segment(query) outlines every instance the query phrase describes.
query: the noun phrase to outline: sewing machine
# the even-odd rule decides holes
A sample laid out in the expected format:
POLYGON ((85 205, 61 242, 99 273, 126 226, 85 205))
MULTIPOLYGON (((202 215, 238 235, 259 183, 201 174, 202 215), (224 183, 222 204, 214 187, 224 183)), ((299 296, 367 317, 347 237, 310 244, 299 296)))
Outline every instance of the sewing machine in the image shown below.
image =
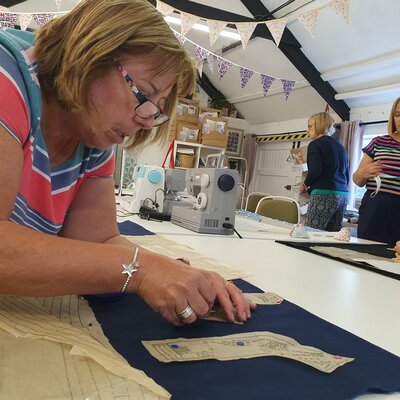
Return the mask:
POLYGON ((192 207, 192 203, 186 200, 182 197, 182 193, 186 187, 186 183, 185 179, 186 175, 186 170, 182 169, 165 168, 165 182, 164 199, 163 212, 171 214, 173 206, 188 207, 192 207))
POLYGON ((158 205, 157 211, 163 211, 164 189, 164 185, 165 177, 164 168, 157 166, 141 165, 134 167, 132 188, 133 192, 131 196, 122 196, 120 199, 120 203, 122 208, 131 213, 138 213, 141 206, 146 202, 146 206, 157 208, 153 206, 158 205))
POLYGON ((196 232, 202 233, 225 234, 233 234, 237 196, 238 171, 234 170, 222 168, 196 168, 186 170, 186 186, 188 193, 196 197, 196 202, 193 208, 179 207, 173 206, 172 211, 171 222, 196 232))

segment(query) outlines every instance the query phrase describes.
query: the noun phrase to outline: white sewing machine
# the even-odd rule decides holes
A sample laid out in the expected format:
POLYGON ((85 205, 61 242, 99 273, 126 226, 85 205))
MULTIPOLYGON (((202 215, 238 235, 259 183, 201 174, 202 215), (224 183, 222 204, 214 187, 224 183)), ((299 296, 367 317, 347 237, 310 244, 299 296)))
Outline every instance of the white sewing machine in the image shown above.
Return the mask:
POLYGON ((237 196, 238 171, 224 168, 197 168, 186 170, 186 186, 188 193, 196 197, 196 202, 193 208, 179 207, 173 206, 172 211, 171 222, 196 232, 203 233, 226 234, 233 234, 237 196))
POLYGON ((133 193, 129 196, 122 196, 120 199, 120 203, 122 208, 132 213, 138 213, 141 206, 146 202, 147 206, 152 207, 156 202, 158 205, 158 211, 163 211, 164 191, 164 185, 165 177, 164 168, 157 166, 141 165, 134 168, 132 185, 133 193))

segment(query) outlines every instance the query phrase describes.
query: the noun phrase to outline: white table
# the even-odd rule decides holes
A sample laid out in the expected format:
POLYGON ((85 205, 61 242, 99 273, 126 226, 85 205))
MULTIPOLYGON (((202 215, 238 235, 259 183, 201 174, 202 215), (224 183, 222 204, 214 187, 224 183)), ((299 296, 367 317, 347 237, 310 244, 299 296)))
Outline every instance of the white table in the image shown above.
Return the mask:
MULTIPOLYGON (((353 266, 310 253, 297 250, 274 242, 271 234, 251 232, 243 239, 233 236, 198 234, 168 222, 147 221, 134 217, 130 219, 153 232, 166 236, 171 240, 188 245, 198 251, 238 268, 250 271, 254 274, 246 280, 265 291, 271 291, 279 295, 318 316, 380 347, 400 356, 400 318, 398 318, 400 303, 400 282, 391 278, 353 266)), ((389 396, 374 395, 362 396, 362 399, 379 399, 383 398, 400 399, 400 393, 389 396)), ((367 241, 357 240, 358 243, 368 243, 367 241)))

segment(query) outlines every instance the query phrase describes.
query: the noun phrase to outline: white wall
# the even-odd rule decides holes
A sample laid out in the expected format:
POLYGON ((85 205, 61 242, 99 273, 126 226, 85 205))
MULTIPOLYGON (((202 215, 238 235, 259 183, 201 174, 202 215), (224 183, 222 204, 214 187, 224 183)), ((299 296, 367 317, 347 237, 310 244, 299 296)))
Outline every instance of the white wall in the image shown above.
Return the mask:
POLYGON ((369 106, 351 109, 350 116, 350 120, 361 120, 364 122, 371 122, 375 121, 388 120, 392 106, 392 103, 384 103, 386 104, 381 104, 373 106, 369 106))

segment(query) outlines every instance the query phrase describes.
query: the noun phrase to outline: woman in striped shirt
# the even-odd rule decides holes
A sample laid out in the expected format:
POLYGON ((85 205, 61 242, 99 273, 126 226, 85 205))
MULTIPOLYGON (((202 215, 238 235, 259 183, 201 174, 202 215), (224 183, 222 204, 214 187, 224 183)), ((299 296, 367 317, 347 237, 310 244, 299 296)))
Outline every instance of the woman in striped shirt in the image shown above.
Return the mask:
POLYGON ((367 190, 364 196, 359 210, 358 237, 371 240, 393 244, 400 238, 400 97, 393 103, 388 123, 388 134, 374 138, 363 150, 364 154, 357 170, 353 175, 354 182, 361 187, 366 185, 367 190))

